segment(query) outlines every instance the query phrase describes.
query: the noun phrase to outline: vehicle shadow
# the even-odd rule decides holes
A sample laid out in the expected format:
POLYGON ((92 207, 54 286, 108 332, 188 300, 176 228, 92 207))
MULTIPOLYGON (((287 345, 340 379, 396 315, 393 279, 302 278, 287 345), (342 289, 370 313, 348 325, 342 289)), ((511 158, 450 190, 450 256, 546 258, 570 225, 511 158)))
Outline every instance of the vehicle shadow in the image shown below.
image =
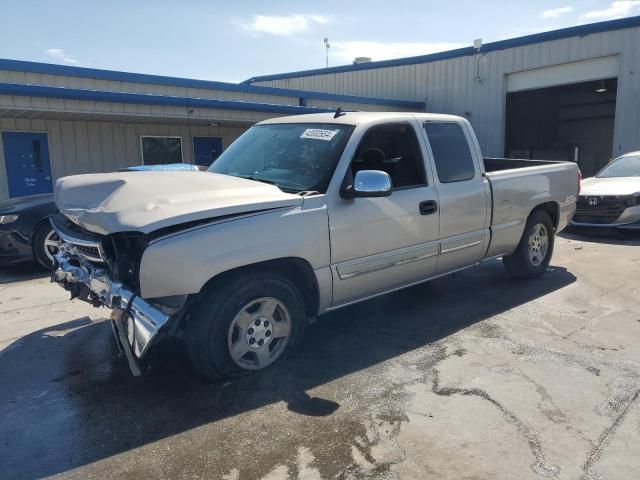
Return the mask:
POLYGON ((229 381, 207 384, 194 373, 179 345, 166 344, 156 351, 146 375, 137 378, 131 377, 124 360, 115 358, 117 351, 112 340, 109 322, 83 318, 38 331, 20 339, 0 353, 0 442, 4 451, 0 463, 3 478, 36 478, 57 474, 205 425, 280 401, 286 402, 289 410, 301 415, 326 416, 340 408, 339 402, 309 397, 308 390, 438 341, 458 331, 567 286, 576 280, 575 276, 561 267, 554 267, 541 279, 528 282, 515 282, 506 276, 499 262, 490 262, 484 266, 359 304, 321 317, 317 323, 308 327, 306 338, 293 357, 264 372, 229 381))
POLYGON ((14 282, 31 280, 39 278, 43 278, 49 276, 51 273, 35 263, 29 262, 19 264, 6 267, 0 269, 0 284, 5 284, 14 282))

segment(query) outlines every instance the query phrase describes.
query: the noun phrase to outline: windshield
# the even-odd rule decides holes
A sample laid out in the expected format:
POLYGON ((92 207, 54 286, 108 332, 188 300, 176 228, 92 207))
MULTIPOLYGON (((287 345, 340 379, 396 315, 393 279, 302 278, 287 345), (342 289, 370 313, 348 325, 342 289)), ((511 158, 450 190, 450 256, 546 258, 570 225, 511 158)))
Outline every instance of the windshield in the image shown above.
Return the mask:
POLYGON ((211 166, 207 171, 256 180, 273 184, 285 191, 294 192, 310 191, 325 192, 341 153, 352 130, 352 126, 331 124, 304 124, 276 124, 258 125, 251 128, 235 141, 211 166))
POLYGON ((597 178, 626 177, 635 177, 640 176, 640 156, 627 156, 625 157, 621 157, 613 161, 596 175, 597 178))

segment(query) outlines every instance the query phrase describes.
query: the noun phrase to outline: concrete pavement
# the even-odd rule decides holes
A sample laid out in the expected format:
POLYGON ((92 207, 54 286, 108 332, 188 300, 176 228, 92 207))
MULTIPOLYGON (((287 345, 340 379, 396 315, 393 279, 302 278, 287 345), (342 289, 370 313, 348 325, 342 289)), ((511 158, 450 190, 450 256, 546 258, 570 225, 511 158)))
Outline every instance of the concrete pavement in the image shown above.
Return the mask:
POLYGON ((105 310, 66 300, 68 295, 31 268, 0 272, 0 477, 7 479, 59 475, 64 478, 361 479, 485 478, 636 479, 640 468, 640 241, 586 240, 579 237, 558 238, 551 270, 540 280, 522 283, 508 279, 499 261, 327 315, 308 328, 301 349, 289 359, 258 375, 207 385, 192 372, 179 345, 165 345, 156 352, 147 374, 140 378, 131 378, 124 360, 117 358, 105 310))

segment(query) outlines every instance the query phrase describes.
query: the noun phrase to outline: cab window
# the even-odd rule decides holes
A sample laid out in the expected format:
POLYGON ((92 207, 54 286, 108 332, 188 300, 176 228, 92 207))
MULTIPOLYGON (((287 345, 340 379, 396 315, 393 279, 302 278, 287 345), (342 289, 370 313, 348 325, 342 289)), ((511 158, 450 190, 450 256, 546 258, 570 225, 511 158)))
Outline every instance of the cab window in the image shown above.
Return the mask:
POLYGON ((415 132, 412 126, 408 124, 386 124, 373 127, 366 132, 359 145, 351 164, 351 171, 354 176, 359 170, 378 170, 386 172, 391 178, 394 189, 408 188, 426 185, 426 181, 423 160, 415 132))

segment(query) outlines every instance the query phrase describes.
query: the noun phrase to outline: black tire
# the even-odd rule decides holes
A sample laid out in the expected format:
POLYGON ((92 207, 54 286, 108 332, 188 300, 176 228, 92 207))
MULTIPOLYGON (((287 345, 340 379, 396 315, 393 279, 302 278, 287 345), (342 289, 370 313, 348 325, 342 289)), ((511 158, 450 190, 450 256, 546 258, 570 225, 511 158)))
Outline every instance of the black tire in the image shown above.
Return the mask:
POLYGON ((49 236, 54 231, 48 221, 46 221, 38 226, 34 234, 32 243, 34 260, 40 265, 46 269, 51 270, 53 266, 53 262, 47 254, 45 242, 49 236))
POLYGON ((516 249, 512 255, 503 257, 503 264, 511 276, 521 279, 530 279, 540 277, 547 269, 553 253, 555 235, 554 226, 551 217, 546 211, 539 210, 532 213, 528 219, 521 239, 516 249), (535 230, 540 224, 544 229, 548 237, 548 244, 545 255, 538 263, 531 260, 529 253, 529 241, 535 230))
POLYGON ((246 369, 240 366, 233 360, 229 351, 228 338, 235 317, 242 311, 243 307, 255 300, 266 297, 274 298, 286 307, 290 323, 290 333, 276 361, 282 358, 299 343, 303 335, 306 319, 304 301, 297 288, 286 278, 280 275, 267 272, 254 272, 238 275, 227 281, 219 281, 205 287, 192 307, 187 320, 186 341, 193 366, 201 374, 208 379, 213 381, 226 377, 236 377, 261 368, 246 369))

